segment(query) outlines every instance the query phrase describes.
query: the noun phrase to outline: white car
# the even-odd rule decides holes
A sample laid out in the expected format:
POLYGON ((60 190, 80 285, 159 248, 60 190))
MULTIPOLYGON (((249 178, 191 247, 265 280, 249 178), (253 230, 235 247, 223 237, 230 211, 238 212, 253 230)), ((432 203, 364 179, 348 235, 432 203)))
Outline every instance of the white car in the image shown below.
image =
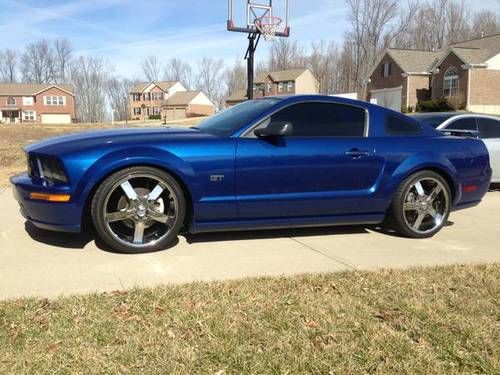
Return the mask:
POLYGON ((471 131, 470 135, 475 136, 483 140, 490 154, 490 163, 493 171, 491 183, 500 183, 500 118, 493 116, 479 114, 450 112, 444 112, 442 113, 420 113, 412 115, 412 117, 424 122, 439 130, 444 131, 448 130, 453 131, 471 131))

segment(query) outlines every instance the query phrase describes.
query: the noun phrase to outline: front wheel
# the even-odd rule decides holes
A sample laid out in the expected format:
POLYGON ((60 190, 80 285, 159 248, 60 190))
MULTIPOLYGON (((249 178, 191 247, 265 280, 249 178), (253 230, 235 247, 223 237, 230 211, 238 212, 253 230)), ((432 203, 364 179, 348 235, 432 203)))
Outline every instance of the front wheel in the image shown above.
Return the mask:
POLYGON ((396 193, 391 206, 390 213, 398 232, 408 237, 415 238, 426 238, 431 237, 441 230, 448 218, 451 206, 451 194, 449 184, 438 174, 431 171, 421 171, 407 178, 401 185, 396 193))
POLYGON ((176 180, 166 172, 151 167, 132 167, 117 172, 108 177, 98 188, 92 200, 91 212, 94 225, 99 237, 108 245, 115 250, 126 253, 144 253, 164 249, 176 238, 184 222, 186 207, 185 199, 182 190, 176 180))

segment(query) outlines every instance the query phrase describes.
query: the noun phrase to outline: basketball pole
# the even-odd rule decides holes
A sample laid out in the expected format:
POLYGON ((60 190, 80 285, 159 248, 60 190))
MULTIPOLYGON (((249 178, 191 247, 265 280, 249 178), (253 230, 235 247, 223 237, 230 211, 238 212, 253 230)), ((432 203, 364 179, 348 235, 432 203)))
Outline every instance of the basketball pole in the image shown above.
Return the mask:
POLYGON ((254 96, 253 94, 254 78, 254 55, 258 45, 260 38, 260 33, 251 33, 248 35, 249 45, 245 57, 247 61, 247 96, 248 100, 253 100, 254 96))

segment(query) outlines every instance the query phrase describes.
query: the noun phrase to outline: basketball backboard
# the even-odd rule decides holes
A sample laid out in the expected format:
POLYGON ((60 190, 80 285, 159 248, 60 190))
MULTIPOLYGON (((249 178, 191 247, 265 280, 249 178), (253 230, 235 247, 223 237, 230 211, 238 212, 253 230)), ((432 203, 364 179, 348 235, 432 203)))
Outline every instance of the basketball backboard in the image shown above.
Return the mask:
POLYGON ((228 0, 228 16, 227 27, 228 31, 247 33, 250 34, 255 33, 259 34, 263 32, 256 26, 256 22, 268 22, 274 20, 279 22, 274 33, 277 37, 287 37, 290 35, 289 18, 289 0, 228 0))

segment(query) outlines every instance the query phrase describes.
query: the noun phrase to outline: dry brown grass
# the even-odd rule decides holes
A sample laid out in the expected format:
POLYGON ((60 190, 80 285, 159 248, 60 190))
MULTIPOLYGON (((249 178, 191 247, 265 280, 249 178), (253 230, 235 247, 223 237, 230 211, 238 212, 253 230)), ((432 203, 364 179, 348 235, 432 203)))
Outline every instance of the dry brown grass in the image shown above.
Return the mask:
MULTIPOLYGON (((122 123, 113 125, 106 123, 100 124, 83 124, 61 125, 26 125, 22 124, 10 125, 0 125, 0 189, 9 186, 9 177, 26 170, 26 161, 24 153, 22 149, 25 145, 48 138, 64 134, 110 128, 121 128, 125 126, 122 123)), ((182 126, 190 126, 200 122, 203 118, 195 118, 179 121, 182 126)), ((158 121, 147 126, 140 122, 131 122, 128 127, 160 126, 162 121, 158 121)))
POLYGON ((25 299, 0 302, 0 373, 233 373, 353 373, 497 373, 500 369, 499 278, 500 268, 499 264, 486 266, 458 266, 400 271, 360 272, 293 277, 249 279, 240 281, 203 283, 66 298, 55 300, 25 299))

